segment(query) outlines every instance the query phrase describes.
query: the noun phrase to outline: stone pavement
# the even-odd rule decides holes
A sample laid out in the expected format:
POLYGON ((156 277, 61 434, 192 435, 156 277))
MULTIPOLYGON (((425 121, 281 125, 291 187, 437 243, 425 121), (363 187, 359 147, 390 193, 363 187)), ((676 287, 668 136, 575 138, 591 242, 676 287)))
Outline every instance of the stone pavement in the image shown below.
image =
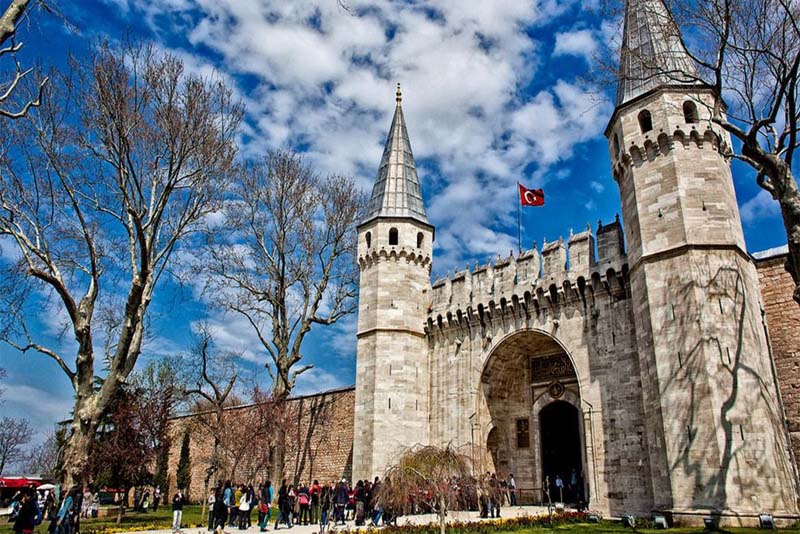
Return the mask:
MULTIPOLYGON (((547 515, 547 507, 537 506, 521 506, 519 507, 506 507, 502 509, 501 514, 504 519, 517 517, 547 515)), ((397 521, 397 525, 435 523, 439 521, 435 514, 420 514, 422 515, 401 516, 397 521)), ((478 512, 449 512, 448 517, 448 523, 461 521, 466 522, 490 521, 490 519, 482 519, 478 516, 478 512)), ((277 531, 292 534, 318 534, 320 529, 319 525, 296 525, 290 529, 282 525, 277 531)), ((230 527, 226 530, 226 534, 259 534, 258 526, 253 526, 245 531, 230 527)), ((344 528, 354 530, 354 521, 348 521, 345 526, 340 525, 334 526, 330 523, 325 532, 335 532, 344 528)), ((210 534, 206 528, 185 528, 179 531, 183 534, 210 534)), ((172 534, 171 530, 167 529, 142 531, 136 534, 172 534)), ((274 518, 267 532, 274 532, 274 518)))

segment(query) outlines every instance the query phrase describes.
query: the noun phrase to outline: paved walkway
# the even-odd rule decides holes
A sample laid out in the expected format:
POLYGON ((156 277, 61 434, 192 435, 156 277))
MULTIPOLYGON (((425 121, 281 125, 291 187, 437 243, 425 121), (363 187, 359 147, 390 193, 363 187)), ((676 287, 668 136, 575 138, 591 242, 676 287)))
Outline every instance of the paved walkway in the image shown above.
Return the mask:
MULTIPOLYGON (((522 506, 518 507, 504 507, 501 512, 503 518, 546 515, 548 513, 547 507, 535 506, 522 506)), ((438 522, 438 517, 434 514, 423 514, 419 515, 403 516, 397 519, 397 525, 414 524, 426 524, 438 522)), ((490 521, 490 519, 481 519, 477 512, 449 512, 448 517, 448 522, 469 522, 490 521)), ((277 531, 289 534, 319 534, 319 525, 295 525, 291 530, 282 525, 277 531)), ((226 530, 226 534, 259 534, 258 526, 253 526, 245 531, 230 527, 226 530)), ((182 534, 209 534, 206 528, 185 528, 181 530, 182 534)), ((326 531, 334 531, 346 528, 351 530, 355 529, 353 521, 348 521, 346 525, 329 526, 326 531)), ((172 534, 170 529, 139 531, 143 534, 172 534)), ((268 532, 273 532, 274 520, 270 524, 268 532)))

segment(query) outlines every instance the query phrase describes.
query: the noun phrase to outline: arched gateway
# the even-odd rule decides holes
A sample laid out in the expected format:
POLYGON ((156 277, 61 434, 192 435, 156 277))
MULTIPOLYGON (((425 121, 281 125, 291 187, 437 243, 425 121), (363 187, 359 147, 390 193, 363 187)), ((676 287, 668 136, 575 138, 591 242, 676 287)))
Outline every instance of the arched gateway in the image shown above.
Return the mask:
POLYGON ((488 411, 488 420, 484 454, 478 456, 478 471, 497 473, 501 476, 515 475, 519 500, 524 503, 540 503, 548 500, 578 503, 591 496, 586 480, 587 460, 583 410, 581 406, 579 381, 570 357, 561 345, 551 336, 543 332, 527 330, 509 336, 492 350, 483 367, 480 383, 480 391, 488 411), (563 488, 558 490, 556 484, 557 476, 563 481, 563 488))

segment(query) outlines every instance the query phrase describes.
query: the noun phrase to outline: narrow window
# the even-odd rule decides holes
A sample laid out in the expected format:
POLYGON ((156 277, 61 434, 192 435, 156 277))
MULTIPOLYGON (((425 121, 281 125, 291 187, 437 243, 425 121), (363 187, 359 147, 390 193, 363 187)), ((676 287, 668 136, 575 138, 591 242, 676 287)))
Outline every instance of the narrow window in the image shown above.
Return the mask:
POLYGON ((699 123, 699 117, 697 107, 695 103, 691 101, 687 101, 683 103, 683 110, 686 124, 699 123))
POLYGON ((420 231, 417 235, 417 248, 422 248, 422 247, 424 240, 424 234, 421 232, 420 231))
POLYGON ((395 228, 391 228, 389 231, 389 246, 398 245, 398 230, 395 228))
POLYGON ((638 120, 642 133, 650 132, 653 128, 651 113, 647 110, 642 110, 638 116, 638 120))
POLYGON ((390 411, 391 409, 391 399, 389 396, 388 401, 388 407, 390 411))
POLYGON ((613 141, 614 152, 615 156, 618 156, 620 152, 620 145, 619 138, 617 134, 614 134, 613 141))
POLYGON ((365 236, 366 244, 366 245, 368 249, 371 248, 371 232, 367 232, 365 236))
POLYGON ((530 448, 529 418, 521 418, 516 420, 516 426, 517 448, 530 448))

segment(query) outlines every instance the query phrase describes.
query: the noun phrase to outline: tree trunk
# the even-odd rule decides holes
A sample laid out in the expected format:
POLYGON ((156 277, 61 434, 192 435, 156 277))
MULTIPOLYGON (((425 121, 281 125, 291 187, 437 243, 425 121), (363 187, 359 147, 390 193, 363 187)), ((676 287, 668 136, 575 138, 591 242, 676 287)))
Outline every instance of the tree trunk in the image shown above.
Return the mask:
POLYGON ((271 469, 272 472, 271 477, 279 487, 281 482, 285 477, 284 473, 285 463, 286 438, 285 431, 279 431, 277 437, 277 443, 275 444, 274 451, 273 461, 271 469))
MULTIPOLYGON (((62 481, 62 486, 67 491, 75 485, 81 488, 88 482, 88 463, 90 450, 93 442, 93 438, 98 426, 91 421, 79 421, 79 416, 75 415, 72 424, 73 432, 67 441, 64 449, 62 481)), ((81 412, 76 407, 76 414, 81 412)))
POLYGON ((120 502, 117 515, 116 524, 121 524, 124 515, 125 509, 125 505, 127 498, 127 492, 125 492, 125 496, 120 502))
POLYGON ((439 510, 440 534, 446 534, 446 517, 447 513, 446 506, 444 499, 440 497, 439 504, 439 510))

